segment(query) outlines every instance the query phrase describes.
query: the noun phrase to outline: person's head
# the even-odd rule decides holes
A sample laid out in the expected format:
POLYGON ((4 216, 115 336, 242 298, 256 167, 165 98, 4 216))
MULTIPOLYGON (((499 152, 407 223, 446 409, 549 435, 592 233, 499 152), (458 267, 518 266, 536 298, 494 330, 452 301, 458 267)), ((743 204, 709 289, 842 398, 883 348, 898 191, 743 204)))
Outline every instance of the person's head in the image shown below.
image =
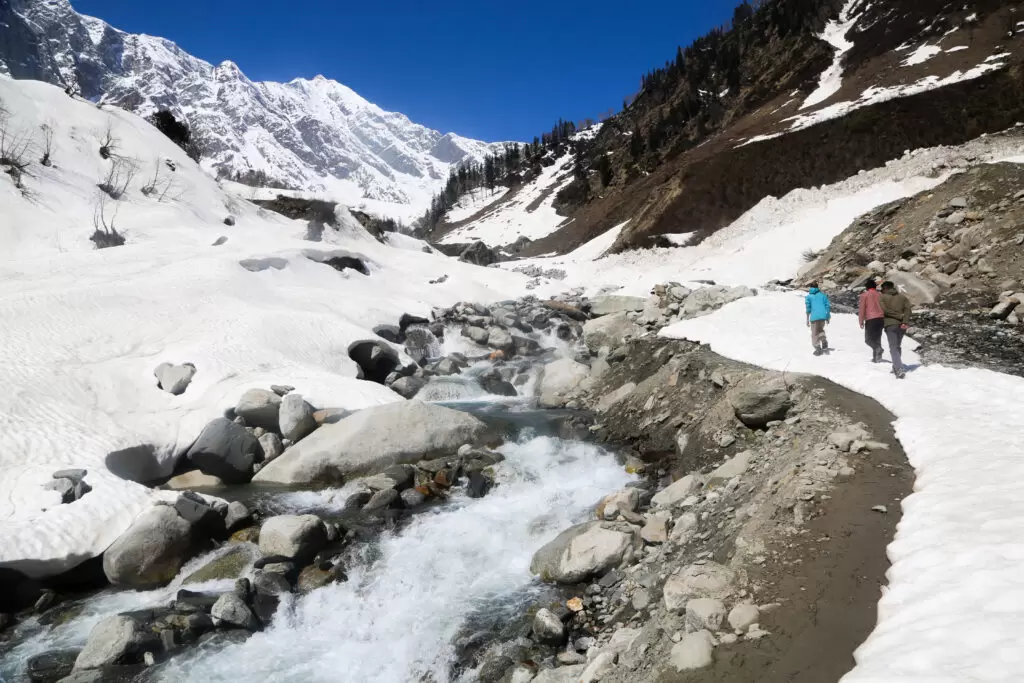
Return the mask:
POLYGON ((814 290, 819 288, 819 285, 817 281, 813 281, 807 285, 809 290, 814 290))
POLYGON ((877 286, 877 285, 876 281, 872 278, 867 280, 865 284, 865 288, 868 290, 875 290, 877 286))
POLYGON ((884 281, 881 286, 881 291, 887 293, 895 292, 896 288, 893 282, 889 281, 884 281))

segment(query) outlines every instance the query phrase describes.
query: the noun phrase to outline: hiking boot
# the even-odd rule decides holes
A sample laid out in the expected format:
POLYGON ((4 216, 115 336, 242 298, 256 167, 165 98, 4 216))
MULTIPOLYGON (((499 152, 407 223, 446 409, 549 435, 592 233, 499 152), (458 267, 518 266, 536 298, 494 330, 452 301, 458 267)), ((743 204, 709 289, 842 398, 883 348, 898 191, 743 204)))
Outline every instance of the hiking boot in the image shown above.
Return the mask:
POLYGON ((873 352, 872 363, 878 363, 882 361, 883 353, 882 349, 874 349, 873 352))
POLYGON ((901 369, 894 371, 894 373, 897 379, 904 379, 906 375, 906 371, 904 369, 901 369))
POLYGON ((821 356, 823 353, 822 349, 818 348, 815 348, 814 353, 815 356, 821 356))

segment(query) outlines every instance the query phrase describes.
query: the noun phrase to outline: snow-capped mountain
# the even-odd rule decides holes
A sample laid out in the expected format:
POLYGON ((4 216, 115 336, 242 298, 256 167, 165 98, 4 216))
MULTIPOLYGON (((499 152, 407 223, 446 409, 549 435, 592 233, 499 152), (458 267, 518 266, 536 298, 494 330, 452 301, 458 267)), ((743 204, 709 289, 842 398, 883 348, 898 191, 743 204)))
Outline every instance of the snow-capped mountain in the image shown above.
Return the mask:
POLYGON ((487 143, 433 130, 413 122, 403 114, 385 111, 340 83, 320 76, 283 83, 250 81, 230 60, 215 66, 191 55, 167 39, 121 32, 102 20, 78 14, 67 0, 1 0, 0 5, 0 72, 21 79, 33 79, 76 88, 84 98, 126 107, 144 116, 162 107, 186 118, 206 150, 203 164, 209 171, 228 173, 259 171, 288 186, 328 194, 343 201, 406 218, 420 213, 445 180, 451 165, 469 157, 480 158, 501 143, 487 143))

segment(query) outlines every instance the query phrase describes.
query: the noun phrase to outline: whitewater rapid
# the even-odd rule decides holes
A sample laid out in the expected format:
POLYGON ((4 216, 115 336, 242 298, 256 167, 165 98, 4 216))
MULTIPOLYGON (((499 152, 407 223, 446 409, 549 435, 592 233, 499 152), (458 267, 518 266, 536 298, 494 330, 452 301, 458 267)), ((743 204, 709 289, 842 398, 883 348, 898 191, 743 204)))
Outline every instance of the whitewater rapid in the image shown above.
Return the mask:
POLYGON ((413 680, 448 681, 455 658, 454 641, 471 615, 507 611, 522 605, 542 589, 528 570, 533 552, 567 527, 588 518, 600 497, 624 487, 631 479, 614 457, 595 445, 538 436, 502 447, 506 459, 497 467, 498 486, 484 499, 457 498, 442 508, 417 515, 400 532, 383 535, 370 565, 350 567, 348 583, 328 586, 298 598, 290 611, 282 607, 273 626, 244 643, 213 652, 198 651, 178 656, 162 673, 162 680, 235 681, 239 680, 403 683, 413 680))

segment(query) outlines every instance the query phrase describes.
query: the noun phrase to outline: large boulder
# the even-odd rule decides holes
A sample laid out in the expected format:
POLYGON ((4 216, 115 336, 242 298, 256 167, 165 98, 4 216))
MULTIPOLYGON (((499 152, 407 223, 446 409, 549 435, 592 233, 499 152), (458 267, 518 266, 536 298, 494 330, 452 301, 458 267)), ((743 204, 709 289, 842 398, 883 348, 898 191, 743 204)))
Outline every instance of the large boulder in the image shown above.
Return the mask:
POLYGON ((638 312, 643 311, 645 304, 645 299, 641 297, 614 295, 604 295, 595 297, 591 301, 591 306, 590 311, 592 316, 597 317, 632 311, 638 312))
POLYGON ((494 263, 500 259, 494 250, 481 241, 476 241, 465 247, 459 256, 459 260, 465 262, 480 266, 487 266, 494 263))
POLYGON ((243 427, 225 418, 217 418, 208 424, 186 453, 186 457, 202 472, 217 477, 227 484, 239 484, 248 482, 252 477, 255 463, 261 454, 261 448, 258 440, 243 427))
POLYGON ((612 350, 621 346, 627 339, 639 337, 643 333, 643 329, 631 321, 625 311, 590 320, 583 327, 583 336, 586 346, 593 354, 597 354, 601 348, 605 347, 612 350))
POLYGON ((680 672, 705 668, 713 664, 714 639, 711 633, 705 630, 684 634, 682 638, 672 649, 670 655, 670 661, 673 667, 680 672))
POLYGON ((75 664, 75 669, 93 669, 117 663, 136 651, 143 634, 142 624, 131 616, 118 614, 106 617, 97 623, 91 631, 85 646, 79 654, 75 664))
POLYGON ((273 391, 255 388, 247 391, 240 397, 235 408, 235 414, 243 418, 248 426, 261 427, 272 432, 279 432, 279 412, 282 399, 273 391))
POLYGON ((191 363, 186 363, 178 365, 167 363, 162 363, 155 369, 154 374, 157 378, 159 387, 165 391, 174 395, 180 395, 186 390, 196 372, 196 367, 191 363))
POLYGON ((574 584, 605 573, 618 565, 631 553, 640 548, 640 540, 635 534, 607 527, 600 522, 590 522, 575 526, 563 532, 535 553, 531 562, 531 572, 540 576, 542 580, 565 584, 574 584))
POLYGON ((259 544, 260 551, 267 556, 278 556, 307 561, 327 543, 327 530, 322 520, 317 515, 283 515, 269 518, 260 529, 259 544))
POLYGON ((699 491, 702 485, 701 477, 696 474, 690 474, 685 476, 674 482, 664 489, 655 494, 651 500, 651 506, 666 508, 675 506, 682 502, 699 491))
POLYGON ((289 393, 281 399, 279 410, 279 426, 282 437, 296 443, 316 429, 317 424, 313 416, 314 408, 298 393, 289 393))
POLYGON ((558 616, 548 609, 544 608, 538 610, 534 618, 532 627, 535 638, 541 643, 558 646, 565 642, 566 636, 566 629, 562 621, 558 616))
POLYGON ((915 306, 934 303, 941 293, 940 287, 934 283, 912 273, 895 270, 886 273, 886 279, 893 282, 898 288, 910 301, 915 306))
POLYGON ((419 325, 407 328, 406 335, 404 344, 406 352, 417 364, 440 356, 442 352, 440 343, 436 336, 425 326, 419 325))
POLYGON ((480 440, 487 431, 486 424, 467 413, 415 400, 364 409, 334 424, 326 424, 261 469, 253 479, 258 482, 285 484, 337 483, 350 476, 371 474, 396 464, 412 463, 435 456, 453 453, 462 445, 480 440))
POLYGON ((103 554, 103 570, 111 584, 139 589, 161 586, 173 579, 193 553, 192 530, 190 523, 179 515, 175 508, 168 505, 155 505, 141 514, 133 523, 103 554))
POLYGON ((570 358, 563 358, 543 366, 539 386, 539 401, 541 406, 545 408, 561 407, 567 399, 568 395, 587 379, 590 373, 589 367, 570 358))
POLYGON ((761 428, 766 426, 768 422, 784 419, 788 411, 793 406, 789 390, 781 378, 773 377, 754 376, 745 379, 727 392, 727 398, 739 420, 750 428, 761 428))
POLYGON ((510 332, 503 328, 495 326, 491 326, 488 331, 488 335, 487 346, 504 353, 506 357, 513 355, 516 349, 515 342, 510 332))
POLYGON ((220 596, 211 609, 211 616, 217 625, 226 625, 251 631, 257 631, 260 627, 260 622, 244 600, 238 595, 232 592, 220 596))
POLYGON ((681 316, 686 317, 695 317, 707 313, 739 299, 756 295, 756 291, 746 286, 736 286, 732 287, 717 285, 702 288, 692 292, 686 298, 681 310, 681 316))

